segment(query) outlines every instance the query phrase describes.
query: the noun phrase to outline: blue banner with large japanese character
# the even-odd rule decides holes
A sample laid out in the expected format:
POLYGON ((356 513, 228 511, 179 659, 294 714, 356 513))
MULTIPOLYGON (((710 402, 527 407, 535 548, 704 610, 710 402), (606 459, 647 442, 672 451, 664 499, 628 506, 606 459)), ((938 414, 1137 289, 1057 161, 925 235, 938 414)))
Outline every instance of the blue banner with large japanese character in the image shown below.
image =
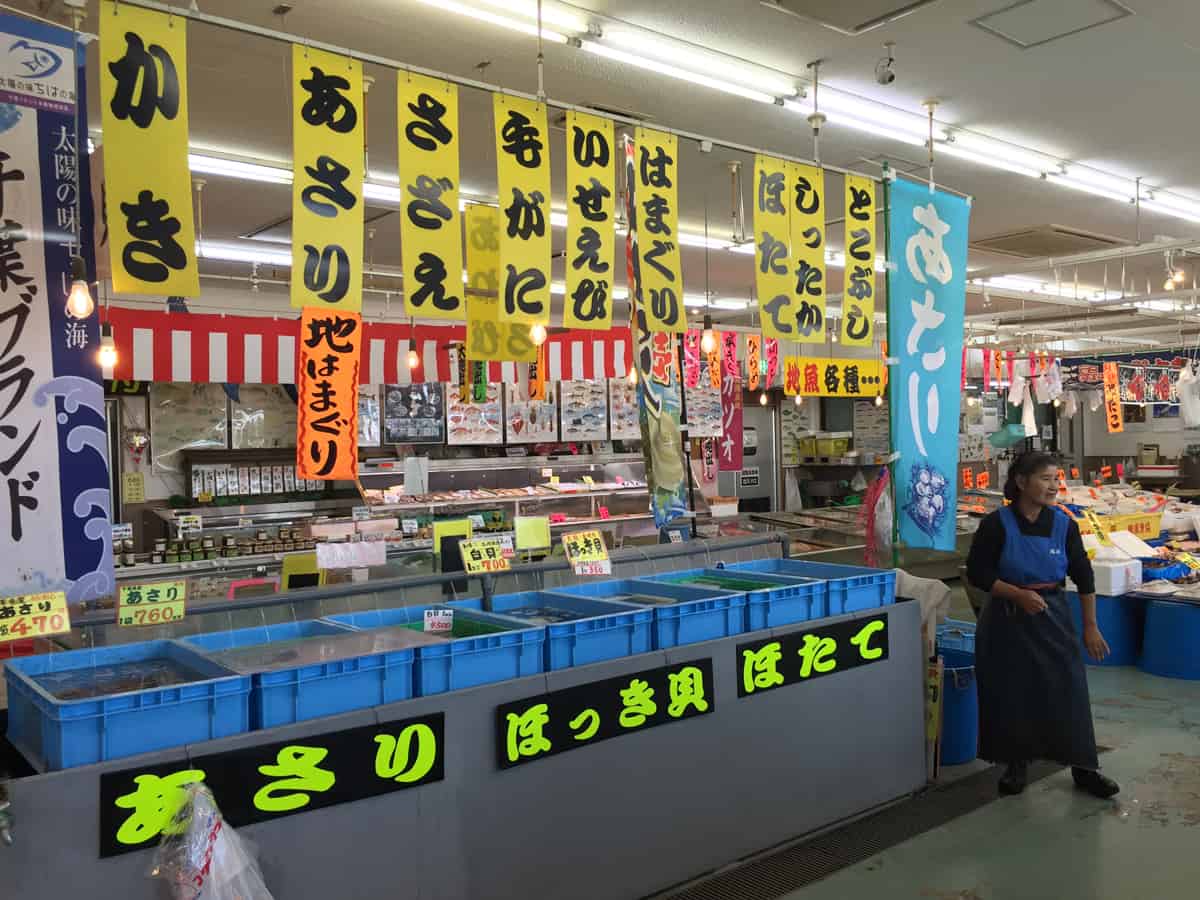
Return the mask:
POLYGON ((956 538, 957 466, 965 287, 970 206, 966 198, 930 190, 929 186, 897 179, 890 185, 888 304, 889 356, 899 359, 889 375, 893 449, 899 453, 895 475, 900 540, 908 546, 953 551, 956 538))
POLYGON ((90 196, 86 149, 78 146, 77 88, 82 89, 83 75, 72 31, 0 14, 0 561, 0 597, 63 590, 71 604, 111 595, 114 583, 111 544, 111 502, 104 400, 98 356, 99 328, 96 312, 77 319, 67 308, 72 256, 83 253, 81 233, 90 233, 90 196))

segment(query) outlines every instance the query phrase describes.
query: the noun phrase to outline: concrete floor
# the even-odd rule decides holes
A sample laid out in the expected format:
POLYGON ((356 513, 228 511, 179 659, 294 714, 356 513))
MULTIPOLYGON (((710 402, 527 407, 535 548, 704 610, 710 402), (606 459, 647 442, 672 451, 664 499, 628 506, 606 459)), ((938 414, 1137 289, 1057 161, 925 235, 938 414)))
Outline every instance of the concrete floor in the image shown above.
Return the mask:
POLYGON ((1032 785, 1022 796, 997 801, 786 897, 790 900, 1054 900, 1167 900, 1200 897, 1200 683, 1157 678, 1132 669, 1088 668, 1098 743, 1113 749, 1101 757, 1103 770, 1123 786, 1115 800, 1099 801, 1075 791, 1068 770, 1032 785))

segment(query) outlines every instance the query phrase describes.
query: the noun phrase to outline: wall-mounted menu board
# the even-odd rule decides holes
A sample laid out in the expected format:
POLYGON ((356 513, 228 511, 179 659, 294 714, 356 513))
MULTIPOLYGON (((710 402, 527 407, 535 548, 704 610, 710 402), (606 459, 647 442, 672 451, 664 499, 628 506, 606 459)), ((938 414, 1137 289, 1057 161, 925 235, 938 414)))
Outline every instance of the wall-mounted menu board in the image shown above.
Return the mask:
POLYGON ((528 400, 528 389, 518 384, 508 384, 505 423, 505 442, 511 444, 549 442, 557 441, 558 429, 555 383, 546 383, 544 400, 528 400))
POLYGON ((406 385, 385 385, 384 393, 383 439, 385 444, 416 443, 443 443, 446 437, 443 386, 436 381, 406 385))

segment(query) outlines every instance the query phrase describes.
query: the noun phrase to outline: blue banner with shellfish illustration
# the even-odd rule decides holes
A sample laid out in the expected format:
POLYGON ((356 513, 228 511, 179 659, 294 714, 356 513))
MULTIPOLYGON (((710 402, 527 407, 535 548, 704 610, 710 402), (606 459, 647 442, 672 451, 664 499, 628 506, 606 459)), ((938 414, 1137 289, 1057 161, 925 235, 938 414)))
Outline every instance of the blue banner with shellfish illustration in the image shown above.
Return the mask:
POLYGON ((955 548, 956 526, 958 435, 968 234, 970 207, 968 199, 935 190, 926 185, 895 179, 889 189, 888 355, 898 360, 889 376, 893 449, 900 455, 894 466, 900 540, 907 546, 951 551, 955 548))

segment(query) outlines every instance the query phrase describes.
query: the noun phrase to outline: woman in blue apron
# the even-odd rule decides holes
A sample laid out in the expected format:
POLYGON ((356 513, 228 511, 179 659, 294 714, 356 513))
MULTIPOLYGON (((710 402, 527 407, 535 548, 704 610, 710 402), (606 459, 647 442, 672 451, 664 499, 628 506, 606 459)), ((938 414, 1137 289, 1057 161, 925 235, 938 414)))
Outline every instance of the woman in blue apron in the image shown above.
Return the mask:
POLYGON ((1079 641, 1062 588, 1068 573, 1079 591, 1084 629, 1083 642, 1093 659, 1102 660, 1110 651, 1096 624, 1094 575, 1076 523, 1057 507, 1057 462, 1047 453, 1028 453, 1017 459, 1010 468, 1004 494, 1012 503, 986 516, 974 538, 966 566, 970 583, 991 595, 979 618, 976 639, 976 666, 980 719, 979 757, 1007 766, 998 786, 1002 794, 1018 794, 1025 788, 1028 763, 1039 758, 1071 766, 1076 786, 1102 799, 1117 794, 1119 785, 1099 772, 1087 680, 1079 641))

